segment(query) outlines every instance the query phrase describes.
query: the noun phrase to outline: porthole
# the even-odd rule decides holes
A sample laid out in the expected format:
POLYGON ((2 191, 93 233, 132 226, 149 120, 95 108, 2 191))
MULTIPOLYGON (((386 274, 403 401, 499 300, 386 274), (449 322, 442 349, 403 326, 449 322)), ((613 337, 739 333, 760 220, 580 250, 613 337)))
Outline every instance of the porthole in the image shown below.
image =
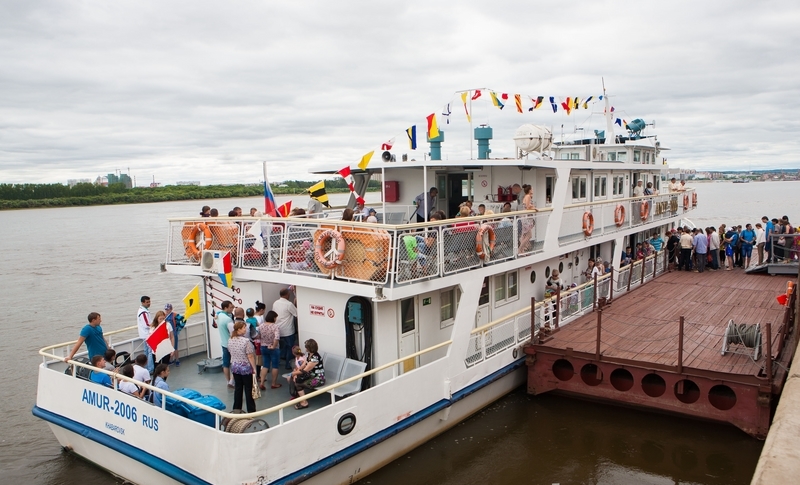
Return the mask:
POLYGON ((735 406, 737 399, 735 392, 727 385, 719 384, 721 385, 716 385, 711 388, 708 394, 708 400, 715 408, 723 411, 731 409, 735 406))
POLYGON ((559 272, 562 273, 563 271, 564 266, 563 262, 560 262, 559 265, 559 272))
POLYGON ((644 393, 651 397, 656 398, 664 394, 666 387, 665 380, 660 375, 653 373, 647 375, 642 379, 641 386, 644 393))
POLYGON ((534 283, 536 279, 536 272, 534 271, 531 272, 530 281, 532 283, 534 283))
POLYGON ((574 373, 574 369, 572 365, 568 360, 564 359, 559 359, 554 362, 552 367, 552 371, 555 377, 561 381, 568 381, 573 377, 574 373))
POLYGON ((340 435, 346 435, 350 433, 355 427, 357 421, 355 415, 351 413, 346 413, 339 418, 337 425, 337 429, 340 435))
POLYGON ((578 266, 580 262, 580 258, 577 256, 576 255, 574 262, 575 260, 575 265, 578 266))
POLYGON ((550 273, 551 271, 549 266, 547 266, 545 270, 545 277, 548 278, 550 277, 550 273))
POLYGON ((610 381, 613 387, 619 391, 625 392, 629 390, 633 387, 634 383, 634 379, 631 373, 628 370, 621 368, 613 370, 610 376, 610 381))
POLYGON ((679 401, 685 404, 691 404, 697 401, 700 397, 700 389, 696 383, 688 379, 684 379, 677 382, 674 387, 674 394, 679 401))
POLYGON ((584 383, 590 386, 596 386, 601 383, 603 378, 603 374, 597 365, 589 363, 590 364, 586 364, 581 368, 580 375, 584 383))

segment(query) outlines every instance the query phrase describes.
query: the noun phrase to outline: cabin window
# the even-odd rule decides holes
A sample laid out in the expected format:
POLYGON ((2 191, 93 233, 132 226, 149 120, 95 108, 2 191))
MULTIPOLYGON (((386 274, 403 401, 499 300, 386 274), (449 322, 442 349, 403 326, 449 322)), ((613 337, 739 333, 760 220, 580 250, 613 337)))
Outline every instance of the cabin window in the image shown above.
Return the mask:
POLYGON ((605 198, 607 194, 607 187, 606 189, 607 181, 607 176, 595 176, 594 179, 594 198, 605 198))
POLYGON ((633 159, 634 163, 640 163, 641 161, 641 151, 637 150, 634 150, 633 155, 633 159))
POLYGON ((507 273, 496 275, 494 278, 494 298, 495 306, 499 306, 518 299, 518 275, 517 271, 513 271, 507 273))
POLYGON ((452 289, 445 290, 440 293, 440 327, 443 328, 453 324, 456 310, 456 288, 450 288, 452 289))
POLYGON ((621 151, 623 152, 617 152, 616 159, 617 157, 617 161, 622 162, 626 162, 627 160, 627 152, 621 151))
MULTIPOLYGON (((650 154, 651 153, 647 152, 645 154, 645 163, 650 163, 650 154)), ((654 157, 653 156, 653 161, 655 161, 654 157)))
POLYGON ((624 180, 624 176, 619 176, 613 176, 613 182, 612 195, 615 197, 623 197, 624 180))
POLYGON ((408 333, 414 330, 416 325, 415 318, 414 298, 408 298, 410 299, 401 300, 401 333, 404 334, 408 333))
POLYGON ((616 161, 616 152, 609 152, 608 155, 608 161, 616 161))
POLYGON ((570 159, 573 160, 580 160, 580 153, 574 152, 572 153, 570 153, 570 159))
POLYGON ((546 206, 552 205, 552 198, 554 186, 554 176, 546 176, 545 181, 545 193, 546 201, 545 199, 546 206))
POLYGON ((489 289, 489 278, 485 277, 482 285, 481 292, 479 298, 479 306, 485 305, 489 303, 490 296, 489 289))
POLYGON ((566 160, 570 159, 569 158, 569 153, 567 152, 561 152, 561 159, 566 160))
POLYGON ((587 176, 573 176, 572 179, 572 201, 585 201, 587 196, 587 176))

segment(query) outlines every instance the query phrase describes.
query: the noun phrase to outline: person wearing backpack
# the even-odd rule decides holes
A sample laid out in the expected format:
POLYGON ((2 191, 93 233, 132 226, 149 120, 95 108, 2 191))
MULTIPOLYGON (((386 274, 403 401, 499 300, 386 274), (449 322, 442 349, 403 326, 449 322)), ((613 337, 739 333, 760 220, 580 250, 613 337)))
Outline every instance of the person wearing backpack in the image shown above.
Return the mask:
POLYGON ((734 249, 738 241, 739 237, 736 231, 736 226, 732 226, 725 235, 724 243, 725 243, 726 266, 725 270, 731 271, 734 265, 734 249))

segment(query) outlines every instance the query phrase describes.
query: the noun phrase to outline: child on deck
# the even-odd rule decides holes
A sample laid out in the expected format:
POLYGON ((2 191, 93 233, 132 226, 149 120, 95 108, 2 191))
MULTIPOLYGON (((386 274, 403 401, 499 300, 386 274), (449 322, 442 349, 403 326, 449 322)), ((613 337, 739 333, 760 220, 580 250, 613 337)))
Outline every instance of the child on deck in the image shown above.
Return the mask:
MULTIPOLYGON (((306 361, 304 354, 300 346, 296 345, 292 349, 292 353, 295 358, 295 368, 300 368, 304 366, 306 361)), ((292 381, 294 378, 291 374, 287 379, 288 381, 292 381)))

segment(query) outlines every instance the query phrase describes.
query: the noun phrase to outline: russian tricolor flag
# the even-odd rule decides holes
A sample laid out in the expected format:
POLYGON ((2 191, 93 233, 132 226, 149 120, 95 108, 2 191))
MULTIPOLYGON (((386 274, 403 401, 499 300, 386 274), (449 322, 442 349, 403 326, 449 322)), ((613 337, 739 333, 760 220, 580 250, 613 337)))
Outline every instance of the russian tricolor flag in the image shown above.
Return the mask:
POLYGON ((275 217, 276 211, 277 206, 267 178, 266 162, 263 162, 264 180, 264 188, 265 206, 264 215, 270 217, 275 217))

